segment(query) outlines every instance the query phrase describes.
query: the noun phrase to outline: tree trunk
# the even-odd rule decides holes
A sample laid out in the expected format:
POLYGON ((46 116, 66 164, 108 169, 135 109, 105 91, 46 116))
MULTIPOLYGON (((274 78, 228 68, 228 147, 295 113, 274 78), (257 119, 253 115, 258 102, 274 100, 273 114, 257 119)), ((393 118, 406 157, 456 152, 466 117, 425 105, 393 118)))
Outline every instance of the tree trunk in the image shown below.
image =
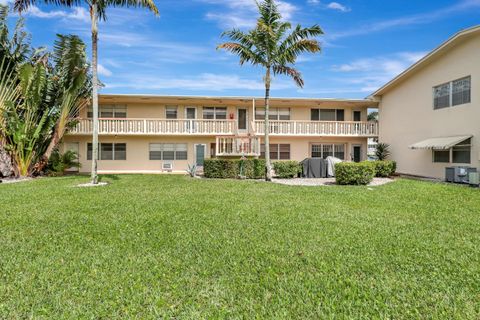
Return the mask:
POLYGON ((40 160, 35 166, 35 171, 39 174, 43 171, 48 164, 48 161, 55 148, 58 144, 61 138, 59 132, 58 123, 57 123, 54 129, 53 135, 51 140, 46 150, 42 156, 40 160))
POLYGON ((265 179, 267 181, 272 181, 271 170, 270 152, 269 139, 269 110, 270 88, 270 67, 268 67, 266 72, 265 81, 265 135, 264 139, 265 149, 266 172, 265 179))
POLYGON ((12 164, 12 160, 10 156, 5 150, 1 141, 0 142, 0 178, 4 177, 6 178, 11 176, 14 175, 14 167, 12 164))
POLYGON ((98 28, 98 20, 97 3, 94 1, 91 6, 90 10, 91 16, 92 47, 92 96, 93 122, 92 152, 91 182, 93 185, 98 183, 97 167, 98 151, 98 131, 99 127, 98 112, 98 82, 97 65, 98 61, 97 56, 98 28))

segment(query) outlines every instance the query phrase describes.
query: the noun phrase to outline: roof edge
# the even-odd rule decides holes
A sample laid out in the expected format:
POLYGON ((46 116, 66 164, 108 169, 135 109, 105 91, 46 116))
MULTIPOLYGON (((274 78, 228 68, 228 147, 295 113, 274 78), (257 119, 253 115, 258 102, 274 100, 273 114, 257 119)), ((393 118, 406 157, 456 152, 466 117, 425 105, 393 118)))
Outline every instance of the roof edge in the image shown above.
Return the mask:
POLYGON ((429 61, 432 57, 437 55, 442 52, 448 46, 458 39, 469 34, 480 31, 480 25, 476 25, 459 31, 435 48, 422 58, 413 64, 401 73, 385 84, 367 97, 371 99, 382 95, 392 86, 399 81, 413 72, 417 69, 422 66, 429 61))

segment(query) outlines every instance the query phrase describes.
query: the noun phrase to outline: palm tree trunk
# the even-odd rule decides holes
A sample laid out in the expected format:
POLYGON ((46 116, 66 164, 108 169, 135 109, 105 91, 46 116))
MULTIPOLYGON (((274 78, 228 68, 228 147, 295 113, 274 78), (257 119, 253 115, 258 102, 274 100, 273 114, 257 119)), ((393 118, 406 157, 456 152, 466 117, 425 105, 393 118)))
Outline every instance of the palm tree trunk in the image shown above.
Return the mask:
POLYGON ((98 150, 98 131, 99 127, 98 112, 98 90, 97 65, 98 61, 97 56, 98 30, 98 21, 97 4, 95 0, 91 6, 90 10, 91 16, 92 47, 92 98, 93 120, 92 154, 91 181, 92 184, 97 184, 98 182, 97 168, 98 150))
POLYGON ((269 137, 269 110, 270 88, 270 67, 268 67, 266 72, 265 81, 265 122, 264 120, 265 126, 265 135, 264 139, 265 149, 266 172, 265 179, 267 181, 272 181, 271 170, 270 152, 269 137))

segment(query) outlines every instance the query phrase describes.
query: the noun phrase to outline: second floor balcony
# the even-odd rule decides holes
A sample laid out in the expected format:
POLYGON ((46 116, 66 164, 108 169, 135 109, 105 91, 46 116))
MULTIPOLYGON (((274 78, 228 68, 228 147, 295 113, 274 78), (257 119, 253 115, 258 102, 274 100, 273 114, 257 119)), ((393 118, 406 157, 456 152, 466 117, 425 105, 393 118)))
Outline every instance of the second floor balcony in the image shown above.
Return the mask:
MULTIPOLYGON (((239 133, 249 133, 262 136, 265 132, 265 124, 262 120, 252 121, 249 125, 247 129, 239 130, 237 120, 186 119, 145 119, 99 118, 99 135, 209 135, 213 136, 220 135, 235 135, 239 133)), ((330 121, 298 121, 294 120, 282 121, 275 121, 269 121, 269 130, 271 135, 276 136, 340 136, 363 137, 373 137, 378 136, 378 122, 330 121)), ((93 123, 92 119, 78 119, 78 124, 68 133, 79 135, 90 135, 93 131, 93 123)))

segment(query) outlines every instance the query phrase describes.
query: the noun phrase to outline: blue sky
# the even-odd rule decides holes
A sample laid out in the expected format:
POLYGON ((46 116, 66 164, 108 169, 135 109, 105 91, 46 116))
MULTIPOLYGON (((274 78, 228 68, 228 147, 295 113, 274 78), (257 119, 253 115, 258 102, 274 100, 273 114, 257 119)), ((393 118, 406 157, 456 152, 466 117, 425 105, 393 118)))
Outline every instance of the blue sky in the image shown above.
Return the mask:
MULTIPOLYGON (((254 0, 158 0, 160 18, 142 9, 109 9, 107 22, 100 25, 99 61, 101 81, 106 85, 101 93, 138 93, 180 95, 205 95, 222 96, 263 95, 262 70, 248 65, 240 67, 236 57, 214 49, 222 40, 219 35, 224 30, 236 27, 246 30, 254 25, 256 14, 254 0)), ((298 89, 290 79, 283 77, 275 78, 272 87, 272 96, 291 97, 320 97, 363 98, 458 31, 480 23, 480 0, 419 0, 415 1, 399 0, 340 0, 336 1, 310 0, 283 0, 278 2, 285 19, 306 26, 319 23, 326 35, 319 38, 323 46, 322 54, 301 56, 296 67, 302 72, 305 82, 304 89, 298 89)), ((80 35, 90 47, 89 28, 89 15, 85 8, 68 9, 52 6, 35 6, 25 14, 27 29, 33 34, 33 45, 51 47, 56 33, 71 33, 80 35)), ((12 0, 0 0, 3 4, 12 0)))

